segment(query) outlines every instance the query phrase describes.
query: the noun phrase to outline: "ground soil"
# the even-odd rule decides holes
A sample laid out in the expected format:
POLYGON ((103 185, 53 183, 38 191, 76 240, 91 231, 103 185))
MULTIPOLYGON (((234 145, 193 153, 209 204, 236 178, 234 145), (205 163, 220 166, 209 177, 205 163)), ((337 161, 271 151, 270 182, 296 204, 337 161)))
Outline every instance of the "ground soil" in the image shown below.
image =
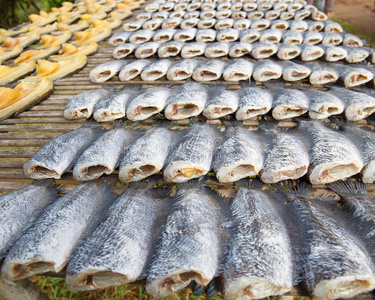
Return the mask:
POLYGON ((360 31, 365 34, 370 35, 375 37, 375 0, 335 0, 334 13, 334 17, 342 19, 350 23, 355 24, 360 31))

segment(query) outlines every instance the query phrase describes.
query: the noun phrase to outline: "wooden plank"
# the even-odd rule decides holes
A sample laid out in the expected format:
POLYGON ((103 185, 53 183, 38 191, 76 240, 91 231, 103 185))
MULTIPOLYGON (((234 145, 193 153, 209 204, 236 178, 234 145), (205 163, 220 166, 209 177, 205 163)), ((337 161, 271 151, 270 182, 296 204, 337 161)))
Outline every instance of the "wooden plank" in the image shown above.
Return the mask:
POLYGON ((32 132, 42 132, 46 131, 51 132, 63 132, 75 129, 81 126, 79 125, 81 124, 73 123, 67 123, 64 125, 57 125, 59 124, 51 125, 22 125, 18 126, 14 125, 13 126, 9 125, 0 125, 0 132, 17 132, 21 131, 32 132))
POLYGON ((5 139, 20 140, 18 139, 24 140, 29 139, 27 140, 44 139, 49 140, 56 136, 60 134, 59 132, 49 133, 40 133, 36 132, 22 133, 17 133, 11 132, 13 133, 0 133, 0 139, 5 139))
POLYGON ((3 169, 10 168, 19 169, 18 172, 23 172, 23 165, 25 161, 26 160, 19 160, 17 161, 0 161, 0 170, 3 169))
MULTIPOLYGON (((1 124, 24 124, 43 123, 64 123, 64 124, 68 121, 64 118, 63 117, 59 118, 32 118, 8 119, 1 122, 1 124)), ((82 123, 82 121, 80 120, 69 120, 70 123, 82 123)))
POLYGON ((0 158, 28 158, 35 154, 38 151, 36 150, 20 150, 16 149, 18 150, 0 150, 0 158))
POLYGON ((46 144, 49 140, 0 140, 0 147, 40 147, 46 144))

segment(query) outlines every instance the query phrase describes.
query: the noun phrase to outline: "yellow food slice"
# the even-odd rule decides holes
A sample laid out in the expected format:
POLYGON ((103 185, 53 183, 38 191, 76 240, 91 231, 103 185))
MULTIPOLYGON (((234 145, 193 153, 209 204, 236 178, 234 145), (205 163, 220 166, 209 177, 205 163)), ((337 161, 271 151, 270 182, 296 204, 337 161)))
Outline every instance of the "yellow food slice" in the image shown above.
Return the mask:
POLYGON ((73 33, 77 31, 83 30, 89 27, 89 23, 87 21, 83 21, 81 20, 76 24, 70 25, 63 23, 58 23, 57 27, 58 31, 68 31, 71 33, 73 33))
POLYGON ((57 30, 57 22, 52 23, 54 24, 49 24, 43 27, 40 27, 36 25, 30 24, 31 26, 28 27, 28 31, 31 32, 35 31, 39 31, 39 34, 47 34, 57 30))
POLYGON ((82 45, 87 44, 93 42, 97 42, 101 41, 110 36, 112 32, 111 28, 108 25, 103 28, 94 28, 88 29, 85 31, 76 32, 74 38, 75 36, 75 40, 73 43, 76 45, 82 45))
POLYGON ((49 47, 53 45, 54 44, 60 45, 64 43, 70 39, 72 35, 69 31, 66 31, 65 33, 59 36, 47 35, 45 35, 41 36, 40 43, 43 44, 43 47, 49 47))
POLYGON ((60 49, 60 45, 58 44, 53 44, 53 45, 47 48, 38 50, 29 50, 22 53, 21 54, 14 62, 14 64, 18 64, 22 62, 26 62, 31 60, 35 61, 39 59, 44 58, 50 55, 55 53, 60 49))
POLYGON ((39 31, 37 32, 32 32, 20 35, 18 38, 6 37, 3 42, 4 46, 8 48, 13 48, 17 46, 25 47, 33 43, 38 40, 39 40, 40 36, 39 31))
POLYGON ((35 70, 36 64, 34 61, 29 61, 29 62, 21 64, 18 65, 13 67, 5 66, 0 66, 0 84, 4 84, 12 82, 35 70))
POLYGON ((50 56, 50 60, 56 61, 61 60, 73 59, 74 58, 81 54, 88 55, 89 55, 97 51, 98 47, 98 45, 95 41, 90 43, 82 46, 78 48, 71 44, 64 44, 62 49, 59 51, 60 55, 56 55, 50 56))
POLYGON ((19 46, 17 46, 9 50, 5 49, 2 47, 0 47, 0 61, 5 61, 12 58, 17 56, 23 51, 23 47, 19 46))
POLYGON ((95 21, 96 20, 101 20, 103 19, 108 15, 104 12, 99 12, 97 13, 92 15, 88 14, 84 14, 80 16, 81 20, 83 20, 91 23, 95 21))
POLYGON ((133 14, 131 10, 127 7, 123 9, 119 9, 110 13, 109 16, 112 18, 116 18, 122 20, 123 20, 132 16, 133 14))
POLYGON ((107 19, 105 20, 109 23, 109 27, 112 29, 115 29, 121 26, 122 25, 122 21, 120 19, 116 18, 109 18, 111 19, 107 19))

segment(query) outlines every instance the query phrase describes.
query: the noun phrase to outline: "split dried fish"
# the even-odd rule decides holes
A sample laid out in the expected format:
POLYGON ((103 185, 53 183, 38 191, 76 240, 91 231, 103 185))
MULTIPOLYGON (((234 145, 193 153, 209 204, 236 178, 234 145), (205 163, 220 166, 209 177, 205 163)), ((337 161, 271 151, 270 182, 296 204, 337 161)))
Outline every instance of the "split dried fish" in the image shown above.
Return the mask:
POLYGON ((173 81, 185 80, 191 77, 195 68, 199 65, 199 60, 192 58, 190 59, 183 59, 176 62, 169 67, 167 74, 167 79, 173 81))
POLYGON ((196 67, 193 73, 192 78, 196 81, 200 81, 202 82, 216 80, 220 78, 227 63, 221 60, 217 59, 212 59, 204 62, 200 65, 196 67))
POLYGON ((91 82, 97 83, 104 82, 110 79, 114 76, 118 74, 121 70, 127 63, 127 61, 116 60, 101 64, 90 71, 89 77, 91 82))
POLYGON ((232 91, 226 90, 222 88, 221 89, 213 88, 210 92, 208 100, 206 106, 203 111, 203 115, 208 119, 218 119, 230 114, 234 113, 238 109, 239 101, 239 96, 237 91, 232 91))
POLYGON ((244 120, 252 118, 257 116, 266 114, 271 109, 273 100, 272 96, 268 90, 254 87, 250 87, 246 88, 242 88, 239 92, 239 102, 238 109, 236 113, 236 120, 244 120))
POLYGON ((120 81, 128 81, 140 75, 144 68, 149 65, 152 61, 145 59, 141 59, 135 61, 128 64, 120 71, 119 76, 120 81))

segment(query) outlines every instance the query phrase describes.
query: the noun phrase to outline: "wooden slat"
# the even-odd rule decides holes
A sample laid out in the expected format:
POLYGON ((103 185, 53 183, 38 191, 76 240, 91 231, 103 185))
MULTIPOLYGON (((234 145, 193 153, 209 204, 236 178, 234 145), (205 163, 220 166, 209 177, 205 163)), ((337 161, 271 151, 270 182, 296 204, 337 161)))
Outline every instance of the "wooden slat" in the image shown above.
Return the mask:
POLYGON ((38 151, 36 150, 21 150, 15 149, 17 150, 0 150, 0 158, 28 158, 35 154, 38 151))

